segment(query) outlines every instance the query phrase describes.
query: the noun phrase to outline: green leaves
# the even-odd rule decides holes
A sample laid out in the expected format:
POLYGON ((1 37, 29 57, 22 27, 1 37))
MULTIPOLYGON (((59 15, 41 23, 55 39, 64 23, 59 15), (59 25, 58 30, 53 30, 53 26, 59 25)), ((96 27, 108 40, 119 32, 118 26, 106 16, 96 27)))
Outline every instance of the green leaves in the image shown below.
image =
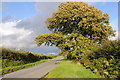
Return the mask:
MULTIPOLYGON (((115 32, 109 24, 109 15, 106 13, 104 13, 100 10, 83 2, 64 2, 66 3, 61 3, 57 11, 53 13, 53 15, 46 20, 47 28, 53 33, 49 34, 42 34, 37 37, 36 38, 35 40, 38 46, 39 46, 44 43, 47 45, 51 46, 54 45, 60 49, 61 49, 61 52, 58 54, 67 55, 67 59, 73 60, 72 59, 76 60, 80 60, 84 65, 88 67, 96 73, 100 73, 103 75, 111 76, 109 72, 108 72, 106 68, 111 64, 108 60, 112 58, 116 63, 116 59, 118 59, 118 53, 115 49, 119 50, 116 44, 117 42, 108 42, 109 37, 116 35, 113 33, 115 32), (104 41, 107 40, 107 42, 104 43, 106 44, 102 44, 102 41, 104 41), (114 53, 115 51, 115 55, 114 53), (104 58, 101 58, 102 57, 104 58)), ((117 73, 116 69, 115 71, 114 69, 113 73, 117 73)))
POLYGON ((81 60, 80 58, 80 62, 84 65, 85 65, 85 67, 89 68, 94 72, 103 76, 107 78, 119 78, 120 66, 120 59, 119 61, 120 55, 119 57, 120 49, 119 51, 120 45, 120 40, 115 40, 113 41, 106 41, 102 42, 102 45, 98 47, 95 47, 92 51, 92 53, 87 52, 87 54, 82 55, 81 60))
POLYGON ((101 42, 102 39, 107 39, 110 37, 108 36, 113 36, 114 32, 111 28, 111 26, 109 26, 109 15, 106 13, 102 13, 102 11, 96 8, 94 8, 94 7, 82 2, 68 2, 64 3, 60 3, 62 4, 60 5, 58 10, 49 18, 47 19, 46 23, 48 23, 47 28, 48 26, 48 29, 54 32, 58 32, 58 31, 62 33, 63 34, 67 34, 67 35, 72 33, 75 32, 76 32, 83 35, 84 36, 89 38, 93 40, 101 42))
POLYGON ((39 46, 44 43, 46 43, 48 45, 54 45, 52 44, 57 45, 59 45, 57 44, 62 43, 63 38, 64 38, 62 34, 58 33, 52 33, 50 34, 42 34, 35 38, 35 40, 38 46, 39 46))

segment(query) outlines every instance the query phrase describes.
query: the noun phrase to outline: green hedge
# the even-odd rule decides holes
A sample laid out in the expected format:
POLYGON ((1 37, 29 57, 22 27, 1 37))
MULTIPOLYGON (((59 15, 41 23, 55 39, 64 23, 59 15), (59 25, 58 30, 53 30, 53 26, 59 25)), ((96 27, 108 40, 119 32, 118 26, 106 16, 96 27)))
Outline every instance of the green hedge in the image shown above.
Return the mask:
POLYGON ((3 71, 3 75, 4 74, 18 70, 31 66, 35 65, 48 60, 49 59, 51 59, 57 57, 57 55, 51 55, 37 54, 29 51, 17 50, 13 50, 4 48, 0 48, 2 51, 0 51, 0 55, 2 55, 2 60, 0 60, 2 62, 2 66, 3 70, 1 68, 0 71, 3 71))
POLYGON ((52 59, 52 58, 56 56, 54 55, 49 55, 37 54, 32 52, 20 50, 12 50, 4 48, 2 48, 2 53, 1 53, 2 55, 2 59, 6 59, 13 60, 18 61, 16 60, 20 61, 23 60, 21 61, 28 62, 33 62, 43 59, 52 59))
POLYGON ((119 56, 120 52, 120 41, 116 40, 112 41, 108 41, 103 43, 101 47, 100 47, 94 51, 91 51, 94 53, 89 53, 85 55, 84 54, 80 60, 80 61, 86 68, 90 68, 91 70, 92 71, 97 74, 101 74, 100 75, 105 77, 108 78, 116 78, 116 79, 120 78, 120 54, 119 56))
POLYGON ((7 59, 3 59, 2 62, 2 68, 11 67, 13 66, 17 66, 21 65, 26 64, 25 62, 21 60, 22 61, 15 61, 7 59))
POLYGON ((15 66, 11 66, 0 69, 1 72, 2 70, 2 74, 4 74, 16 71, 22 69, 26 68, 37 65, 38 64, 48 61, 50 59, 45 59, 47 60, 42 60, 32 63, 25 64, 23 65, 15 66))

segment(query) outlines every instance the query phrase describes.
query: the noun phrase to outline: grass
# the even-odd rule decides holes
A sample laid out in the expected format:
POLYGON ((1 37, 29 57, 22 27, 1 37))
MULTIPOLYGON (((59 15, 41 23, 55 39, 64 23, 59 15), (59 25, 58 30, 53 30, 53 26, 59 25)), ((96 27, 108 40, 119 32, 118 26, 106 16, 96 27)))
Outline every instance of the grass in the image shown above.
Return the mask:
POLYGON ((63 60, 59 66, 58 66, 49 73, 45 78, 102 78, 100 76, 93 73, 88 69, 87 69, 81 65, 75 64, 74 62, 67 60, 63 60))
POLYGON ((40 64, 47 61, 52 60, 50 59, 45 59, 43 60, 42 60, 35 62, 22 65, 17 66, 13 66, 7 67, 0 69, 0 73, 2 70, 2 74, 6 74, 12 72, 23 69, 28 68, 34 66, 38 64, 40 64))

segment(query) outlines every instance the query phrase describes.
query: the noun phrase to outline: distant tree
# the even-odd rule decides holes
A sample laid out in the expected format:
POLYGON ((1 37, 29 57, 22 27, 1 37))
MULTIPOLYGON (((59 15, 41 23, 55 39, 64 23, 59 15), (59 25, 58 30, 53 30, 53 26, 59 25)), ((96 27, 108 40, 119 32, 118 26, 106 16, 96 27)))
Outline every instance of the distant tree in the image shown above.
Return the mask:
POLYGON ((94 43, 101 43, 102 40, 108 40, 110 36, 114 36, 115 35, 114 32, 115 32, 109 24, 109 16, 106 12, 105 14, 100 10, 83 2, 64 2, 66 3, 61 3, 57 11, 50 17, 46 20, 47 28, 53 33, 49 34, 41 34, 37 37, 35 39, 36 42, 39 47, 42 43, 45 43, 45 45, 50 45, 50 46, 54 45, 61 49, 63 51, 60 53, 64 53, 65 55, 64 51, 66 51, 66 53, 71 53, 71 54, 76 56, 77 55, 79 56, 80 53, 84 52, 85 49, 85 54, 87 50, 91 50, 93 46, 93 45, 97 45, 94 43))

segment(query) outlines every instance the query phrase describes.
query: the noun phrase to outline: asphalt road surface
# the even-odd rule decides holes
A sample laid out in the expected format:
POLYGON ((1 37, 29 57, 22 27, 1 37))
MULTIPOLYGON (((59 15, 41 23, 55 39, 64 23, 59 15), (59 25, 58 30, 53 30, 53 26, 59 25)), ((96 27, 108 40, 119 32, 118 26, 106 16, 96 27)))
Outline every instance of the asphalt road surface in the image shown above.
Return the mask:
POLYGON ((62 56, 61 56, 57 58, 56 59, 45 62, 41 64, 37 65, 36 66, 25 69, 20 70, 15 72, 9 73, 3 76, 3 80, 17 80, 18 77, 19 79, 20 80, 20 78, 24 78, 25 79, 26 78, 26 80, 27 80, 27 78, 32 78, 34 78, 31 80, 37 80, 44 77, 45 75, 57 66, 59 65, 62 59, 62 56))

